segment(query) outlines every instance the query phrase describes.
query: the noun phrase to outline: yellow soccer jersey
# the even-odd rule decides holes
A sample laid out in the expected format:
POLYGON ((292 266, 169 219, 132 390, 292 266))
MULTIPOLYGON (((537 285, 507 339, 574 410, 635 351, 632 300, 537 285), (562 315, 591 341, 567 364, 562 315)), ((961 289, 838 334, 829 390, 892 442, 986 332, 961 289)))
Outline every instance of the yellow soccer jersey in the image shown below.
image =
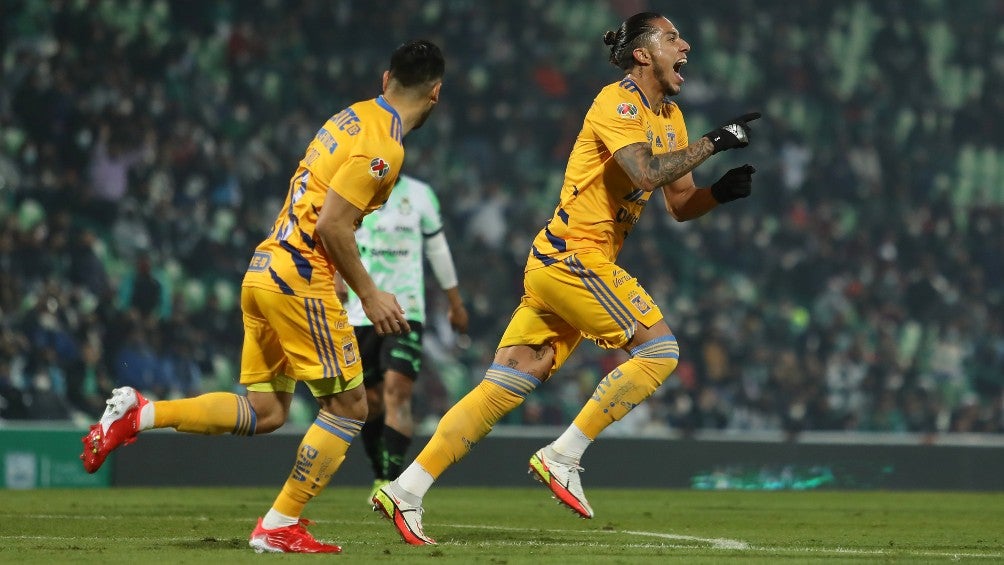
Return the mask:
POLYGON ((325 122, 307 148, 304 156, 290 182, 288 194, 268 237, 257 246, 243 281, 244 286, 256 287, 308 298, 334 296, 334 267, 315 233, 317 219, 329 188, 368 214, 381 206, 387 199, 398 177, 404 158, 401 118, 382 96, 375 99, 356 103, 336 114, 325 122))
POLYGON ((599 249, 610 261, 614 260, 652 194, 635 187, 627 175, 612 156, 615 152, 628 145, 639 142, 650 143, 654 155, 680 149, 688 145, 686 126, 679 108, 673 103, 664 104, 661 114, 655 114, 643 93, 633 80, 625 78, 603 88, 594 100, 587 114, 569 158, 558 205, 553 216, 534 239, 527 265, 527 270, 555 263, 579 249, 599 249))

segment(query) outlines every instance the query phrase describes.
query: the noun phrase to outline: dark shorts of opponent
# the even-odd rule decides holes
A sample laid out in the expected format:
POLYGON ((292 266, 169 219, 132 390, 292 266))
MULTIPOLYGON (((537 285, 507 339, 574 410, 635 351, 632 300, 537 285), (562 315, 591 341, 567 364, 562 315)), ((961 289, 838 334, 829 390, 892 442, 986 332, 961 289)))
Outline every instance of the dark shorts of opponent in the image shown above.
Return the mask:
POLYGON ((370 387, 382 382, 386 370, 393 370, 403 374, 415 381, 421 369, 423 328, 421 323, 409 320, 410 334, 379 336, 373 326, 361 326, 354 328, 359 346, 364 376, 364 385, 370 387))

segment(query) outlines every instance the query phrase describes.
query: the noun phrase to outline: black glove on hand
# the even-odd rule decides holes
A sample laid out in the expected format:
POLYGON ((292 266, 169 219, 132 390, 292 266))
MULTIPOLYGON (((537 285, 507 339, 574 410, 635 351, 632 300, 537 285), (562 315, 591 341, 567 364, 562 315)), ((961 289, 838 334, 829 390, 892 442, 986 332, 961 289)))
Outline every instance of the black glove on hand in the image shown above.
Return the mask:
POLYGON ((751 194, 751 175, 757 171, 752 165, 746 164, 745 165, 729 170, 717 181, 710 188, 712 195, 717 202, 724 203, 740 198, 745 198, 751 194))
POLYGON ((761 117, 760 112, 752 112, 741 116, 732 120, 726 124, 702 136, 709 139, 714 147, 713 154, 729 149, 746 147, 749 144, 751 129, 748 123, 761 117))

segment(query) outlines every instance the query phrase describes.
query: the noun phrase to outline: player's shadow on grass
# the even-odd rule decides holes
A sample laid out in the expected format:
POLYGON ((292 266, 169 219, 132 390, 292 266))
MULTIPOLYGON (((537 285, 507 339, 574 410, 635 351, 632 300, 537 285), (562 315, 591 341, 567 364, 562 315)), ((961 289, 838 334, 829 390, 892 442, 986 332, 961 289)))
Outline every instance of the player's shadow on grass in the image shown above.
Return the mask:
POLYGON ((238 549, 244 550, 248 548, 248 544, 247 540, 238 538, 222 539, 211 537, 205 537, 198 540, 184 541, 175 542, 173 545, 179 548, 188 549, 212 550, 213 549, 225 550, 238 549))

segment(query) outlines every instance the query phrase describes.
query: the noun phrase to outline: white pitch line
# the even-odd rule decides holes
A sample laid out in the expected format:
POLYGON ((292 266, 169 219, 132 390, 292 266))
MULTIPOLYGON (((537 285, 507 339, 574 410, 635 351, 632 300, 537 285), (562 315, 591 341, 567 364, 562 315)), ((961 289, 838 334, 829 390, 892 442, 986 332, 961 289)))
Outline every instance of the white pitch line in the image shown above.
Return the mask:
MULTIPOLYGON (((618 530, 569 530, 551 529, 542 531, 549 533, 569 533, 592 534, 600 533, 615 534, 623 534, 652 537, 678 541, 690 541, 709 544, 713 549, 727 549, 740 550, 749 549, 750 545, 745 541, 722 538, 705 538, 694 536, 655 532, 618 530)), ((469 525, 471 524, 446 524, 447 527, 481 529, 490 529, 512 531, 525 531, 525 529, 508 527, 469 525)))
MULTIPOLYGON (((547 529, 538 531, 553 534, 599 534, 629 535, 677 541, 688 541, 707 545, 716 550, 758 553, 803 553, 849 555, 867 555, 897 557, 925 557, 958 559, 1003 559, 1004 552, 961 552, 908 549, 862 549, 838 547, 801 547, 752 545, 745 541, 727 538, 709 538, 669 533, 629 530, 585 530, 547 529)), ((594 542, 540 542, 535 540, 485 541, 444 540, 440 543, 445 546, 512 547, 555 546, 568 547, 621 548, 650 549, 655 548, 672 549, 693 549, 695 545, 675 544, 609 544, 594 542)), ((0 514, 4 518, 65 520, 70 519, 104 520, 123 519, 136 520, 137 516, 98 516, 42 514, 7 514, 0 514)), ((462 529, 525 532, 532 531, 528 528, 463 524, 449 524, 432 522, 431 526, 462 529)), ((30 540, 77 541, 94 538, 87 536, 0 536, 0 540, 30 540)), ((123 539, 150 542, 172 542, 197 541, 202 538, 184 537, 132 537, 123 539)), ((205 516, 157 516, 156 519, 209 521, 205 516)), ((319 524, 333 524, 358 525, 358 520, 317 520, 319 524)), ((244 518, 214 519, 214 522, 249 522, 244 518)), ((368 545, 373 542, 354 542, 368 545)))

